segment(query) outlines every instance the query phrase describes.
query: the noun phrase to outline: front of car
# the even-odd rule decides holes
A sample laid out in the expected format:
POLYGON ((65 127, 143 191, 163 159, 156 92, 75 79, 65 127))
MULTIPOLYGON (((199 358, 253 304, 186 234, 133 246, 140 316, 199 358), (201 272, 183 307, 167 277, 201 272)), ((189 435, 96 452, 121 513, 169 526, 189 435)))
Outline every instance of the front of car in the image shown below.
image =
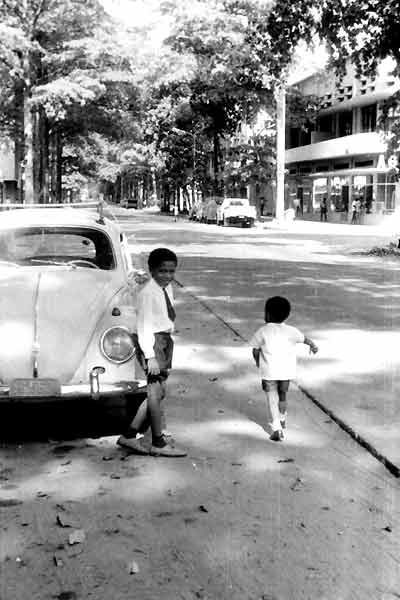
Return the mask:
POLYGON ((96 220, 94 216, 74 214, 54 214, 49 215, 41 211, 11 211, 0 217, 0 402, 68 399, 73 398, 105 401, 114 396, 145 395, 145 383, 137 377, 135 355, 131 333, 135 328, 135 286, 129 271, 129 257, 125 257, 121 234, 116 226, 104 219, 96 220))

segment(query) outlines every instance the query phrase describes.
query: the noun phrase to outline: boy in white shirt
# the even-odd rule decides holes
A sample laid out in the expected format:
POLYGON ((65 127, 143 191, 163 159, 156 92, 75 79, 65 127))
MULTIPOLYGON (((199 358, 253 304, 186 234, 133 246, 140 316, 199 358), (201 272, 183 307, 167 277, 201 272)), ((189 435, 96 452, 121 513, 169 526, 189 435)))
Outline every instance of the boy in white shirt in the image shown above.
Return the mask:
POLYGON ((296 378, 296 346, 299 342, 309 346, 312 353, 316 353, 318 349, 314 342, 294 327, 287 325, 284 321, 288 318, 291 308, 289 301, 285 298, 278 296, 268 298, 265 304, 265 325, 258 329, 250 341, 255 362, 260 371, 262 383, 262 388, 266 394, 272 418, 272 433, 270 437, 271 441, 281 441, 283 437, 283 431, 286 427, 286 412, 287 408, 286 395, 289 388, 290 380, 296 378))
POLYGON ((175 312, 173 305, 173 292, 171 283, 174 278, 177 265, 177 258, 174 252, 166 248, 158 248, 149 253, 148 264, 151 278, 138 293, 137 304, 137 357, 147 376, 147 405, 143 404, 139 410, 130 427, 118 440, 118 444, 131 449, 141 454, 150 454, 154 456, 168 456, 173 457, 186 456, 187 452, 172 445, 164 436, 162 430, 162 418, 161 403, 164 399, 166 394, 166 383, 172 363, 173 345, 171 334, 174 330, 175 312), (151 449, 147 450, 140 440, 136 438, 137 433, 143 430, 146 416, 150 422, 152 437, 151 449), (147 414, 143 414, 144 409, 147 414))

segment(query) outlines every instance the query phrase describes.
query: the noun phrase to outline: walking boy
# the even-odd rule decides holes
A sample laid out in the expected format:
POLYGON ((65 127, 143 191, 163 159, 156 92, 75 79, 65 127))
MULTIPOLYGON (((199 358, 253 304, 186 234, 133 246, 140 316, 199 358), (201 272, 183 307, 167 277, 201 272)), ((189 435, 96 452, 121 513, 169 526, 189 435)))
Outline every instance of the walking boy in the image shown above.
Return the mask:
POLYGON ((174 252, 165 248, 158 248, 149 253, 148 264, 151 278, 138 293, 137 318, 137 356, 147 376, 147 409, 145 402, 140 408, 129 429, 118 440, 119 445, 124 446, 142 454, 150 454, 154 456, 162 456, 177 457, 186 456, 187 452, 172 445, 162 433, 162 418, 161 403, 164 399, 166 394, 166 383, 172 363, 173 345, 171 334, 174 328, 175 314, 173 303, 173 294, 171 282, 173 281, 177 265, 177 258, 174 252), (140 440, 136 439, 137 432, 143 431, 143 422, 149 418, 152 436, 151 449, 147 450, 140 440))
POLYGON ((260 371, 262 387, 266 395, 272 418, 272 433, 269 439, 280 442, 283 438, 283 431, 286 427, 286 416, 287 408, 286 395, 289 388, 290 380, 296 377, 296 344, 303 343, 309 346, 312 353, 316 353, 318 349, 314 342, 309 338, 304 336, 297 328, 288 325, 284 322, 289 316, 291 309, 290 302, 285 298, 277 296, 268 299, 265 304, 265 325, 258 329, 250 341, 255 362, 260 371))

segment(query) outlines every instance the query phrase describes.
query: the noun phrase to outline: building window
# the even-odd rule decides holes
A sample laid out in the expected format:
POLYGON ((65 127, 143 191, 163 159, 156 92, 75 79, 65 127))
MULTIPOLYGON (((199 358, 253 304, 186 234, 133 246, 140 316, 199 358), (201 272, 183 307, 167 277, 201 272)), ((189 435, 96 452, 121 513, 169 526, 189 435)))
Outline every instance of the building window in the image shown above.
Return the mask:
POLYGON ((352 111, 344 111, 339 113, 338 122, 338 129, 339 137, 343 137, 352 134, 352 122, 353 118, 352 111))
POLYGON ((294 148, 299 147, 300 143, 299 141, 300 139, 300 132, 299 128, 290 128, 289 133, 289 148, 294 148))
POLYGON ((318 131, 331 134, 334 133, 334 124, 333 115, 326 115, 324 116, 318 117, 317 122, 317 129, 318 131))
POLYGON ((370 105, 364 106, 361 109, 361 132, 371 132, 376 130, 376 126, 377 106, 375 103, 370 105))

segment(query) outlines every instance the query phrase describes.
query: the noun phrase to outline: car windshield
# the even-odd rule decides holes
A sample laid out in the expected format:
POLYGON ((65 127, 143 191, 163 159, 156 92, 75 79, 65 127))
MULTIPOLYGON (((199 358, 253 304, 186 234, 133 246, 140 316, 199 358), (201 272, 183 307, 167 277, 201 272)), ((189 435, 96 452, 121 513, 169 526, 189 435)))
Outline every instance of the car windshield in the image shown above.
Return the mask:
POLYGON ((111 243, 107 235, 101 231, 94 229, 79 227, 74 227, 34 226, 36 227, 18 228, 0 231, 0 267, 8 264, 22 266, 39 266, 44 264, 53 265, 65 265, 69 263, 77 267, 98 268, 104 270, 110 270, 115 268, 115 259, 111 243))

